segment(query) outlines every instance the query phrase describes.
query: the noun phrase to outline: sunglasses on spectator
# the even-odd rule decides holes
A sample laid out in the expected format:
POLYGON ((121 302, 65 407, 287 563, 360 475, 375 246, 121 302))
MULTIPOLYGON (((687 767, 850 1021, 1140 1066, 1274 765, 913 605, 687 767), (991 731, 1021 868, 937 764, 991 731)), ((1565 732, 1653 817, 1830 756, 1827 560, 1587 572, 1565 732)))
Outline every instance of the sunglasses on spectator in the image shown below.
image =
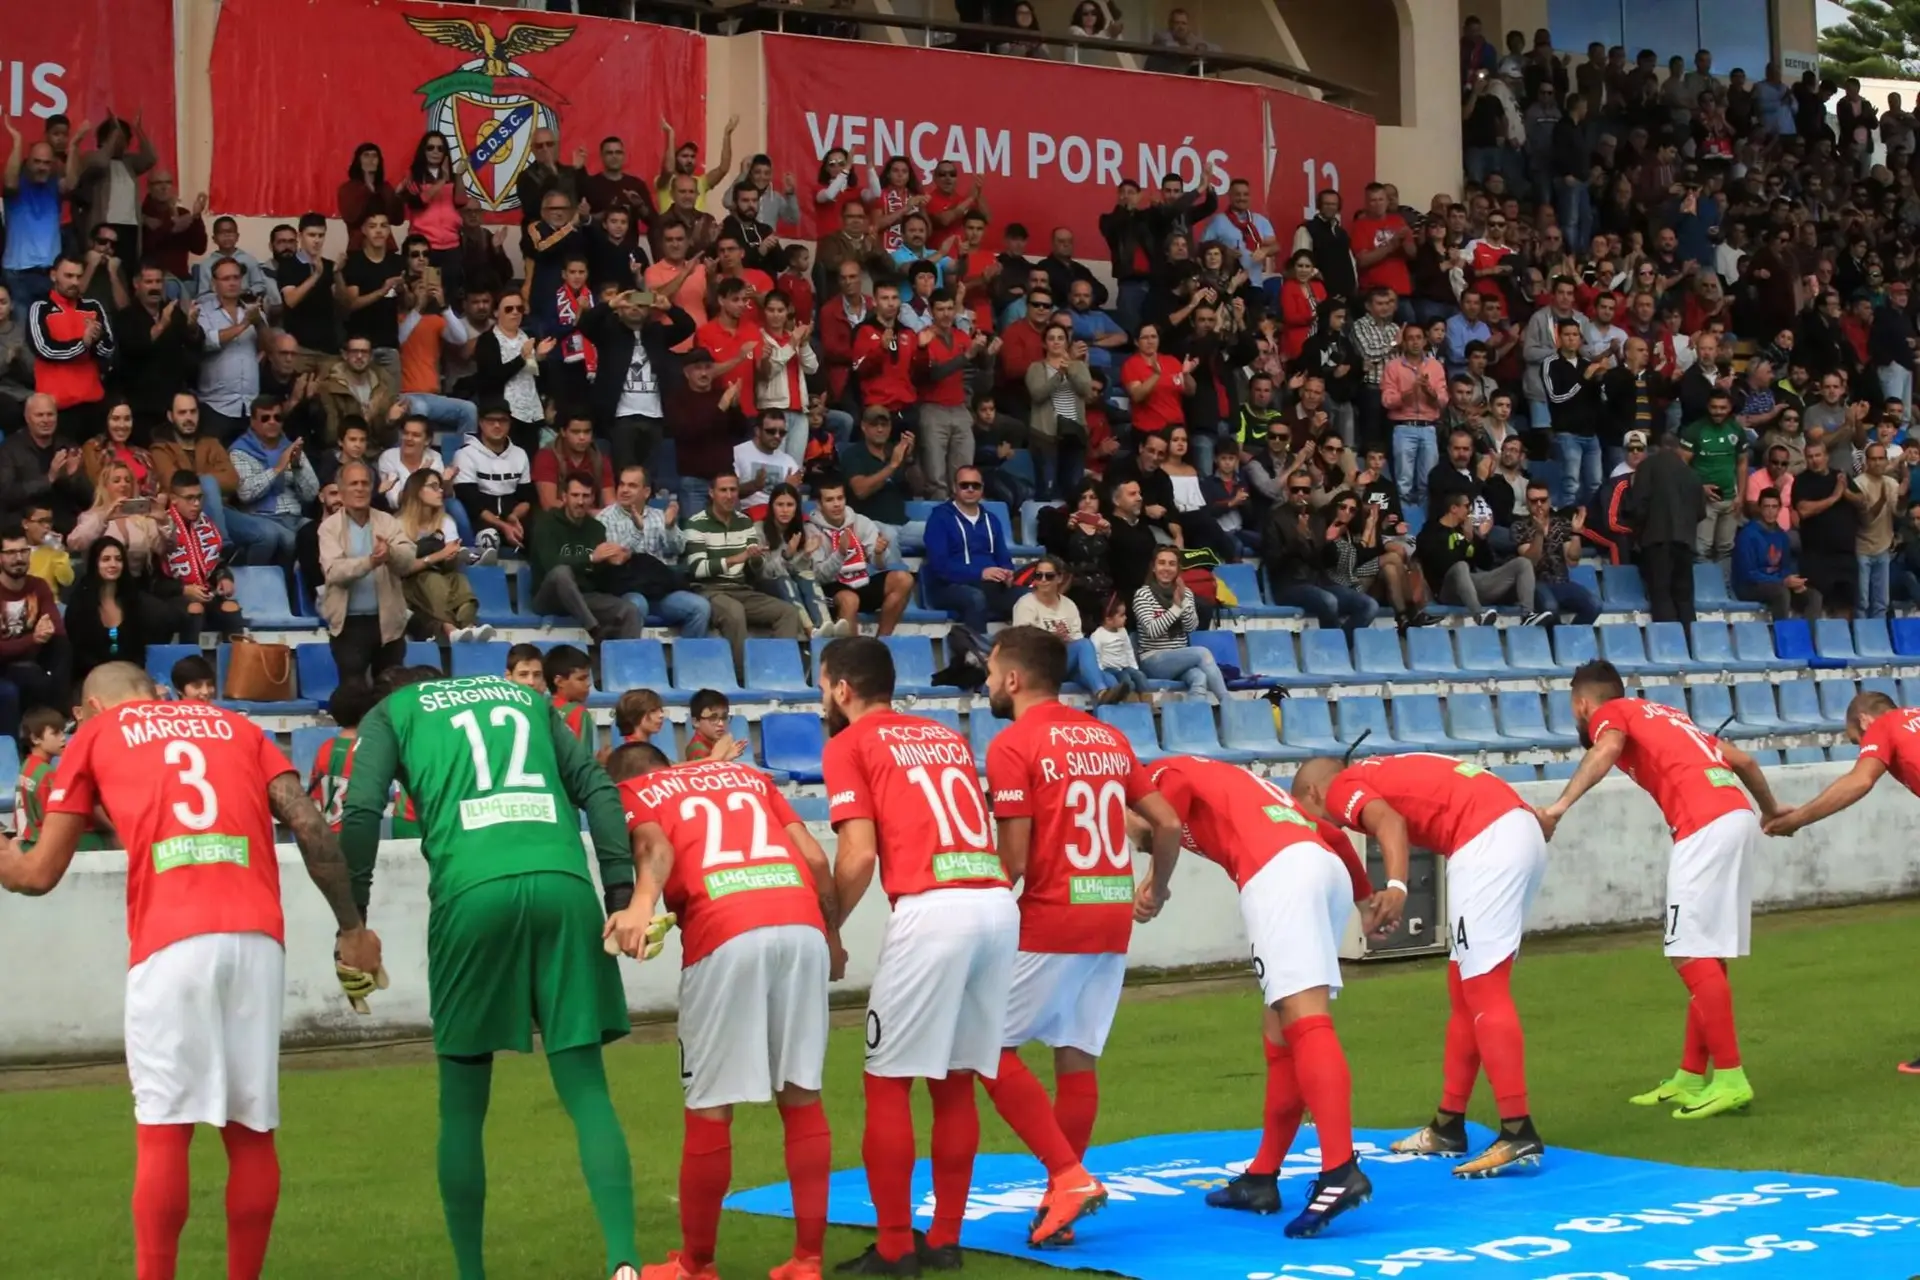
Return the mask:
POLYGON ((511 304, 503 304, 497 309, 500 314, 519 314, 524 312, 524 306, 511 304))
POLYGON ((1646 446, 1628 446, 1625 452, 1632 453, 1642 453, 1646 452, 1646 446))
POLYGON ((1291 494, 1311 494, 1311 486, 1289 486, 1288 492, 1291 494))
POLYGON ((277 422, 281 420, 281 414, 277 411, 261 411, 254 414, 254 420, 258 422, 277 422))
POLYGON ((1033 581, 1039 582, 1048 581, 1055 581, 1059 579, 1059 575, 1051 571, 1036 572, 1033 576, 1033 581))
POLYGON ((424 249, 412 249, 407 252, 408 258, 426 258, 430 256, 428 250, 424 249))
POLYGON ((1049 301, 1041 300, 1029 301, 1029 310, 1034 311, 1049 310, 1053 309, 1054 304, 1049 301))
POLYGON ((107 247, 112 247, 117 246, 118 242, 117 237, 110 235, 98 235, 94 237, 93 242, 96 246, 107 247))
POLYGON ((955 484, 955 489, 961 491, 976 491, 984 489, 983 483, 978 481, 960 481, 955 484))

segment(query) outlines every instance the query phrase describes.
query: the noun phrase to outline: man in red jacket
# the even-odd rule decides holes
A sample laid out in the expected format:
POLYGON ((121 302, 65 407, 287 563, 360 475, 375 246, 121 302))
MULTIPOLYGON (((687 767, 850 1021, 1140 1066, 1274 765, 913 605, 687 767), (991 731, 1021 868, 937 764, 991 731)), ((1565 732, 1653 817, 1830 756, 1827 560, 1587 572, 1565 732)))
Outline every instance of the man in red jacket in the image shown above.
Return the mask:
POLYGON ((103 304, 81 296, 85 265, 64 253, 51 271, 53 289, 47 297, 33 303, 29 311, 29 329, 35 352, 35 390, 53 397, 68 431, 74 439, 87 439, 105 431, 105 395, 102 373, 115 348, 110 320, 103 304))
POLYGON ((849 403, 847 391, 852 371, 855 335, 873 310, 873 298, 864 292, 865 273, 859 260, 850 259, 838 264, 836 279, 839 292, 820 306, 817 327, 829 394, 829 403, 837 407, 849 403))
POLYGON ((873 313, 854 334, 852 370, 858 379, 862 408, 885 407, 894 419, 896 431, 913 427, 905 418, 919 400, 911 373, 917 346, 914 334, 899 324, 900 296, 898 284, 884 282, 875 286, 873 313))

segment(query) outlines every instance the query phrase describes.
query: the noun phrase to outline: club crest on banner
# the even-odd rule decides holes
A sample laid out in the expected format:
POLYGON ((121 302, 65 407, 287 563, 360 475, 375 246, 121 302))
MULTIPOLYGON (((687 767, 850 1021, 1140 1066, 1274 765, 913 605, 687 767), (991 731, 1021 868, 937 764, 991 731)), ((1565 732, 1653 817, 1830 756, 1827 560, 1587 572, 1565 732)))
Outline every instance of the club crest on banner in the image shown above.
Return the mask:
POLYGON ((473 56, 452 71, 420 86, 428 128, 448 137, 451 161, 463 164, 462 183, 469 196, 490 213, 518 209, 515 182, 531 160, 531 137, 540 127, 558 131, 560 109, 568 105, 567 98, 514 59, 521 56, 550 51, 573 37, 574 28, 515 22, 500 36, 481 20, 404 17, 409 26, 429 40, 473 56))

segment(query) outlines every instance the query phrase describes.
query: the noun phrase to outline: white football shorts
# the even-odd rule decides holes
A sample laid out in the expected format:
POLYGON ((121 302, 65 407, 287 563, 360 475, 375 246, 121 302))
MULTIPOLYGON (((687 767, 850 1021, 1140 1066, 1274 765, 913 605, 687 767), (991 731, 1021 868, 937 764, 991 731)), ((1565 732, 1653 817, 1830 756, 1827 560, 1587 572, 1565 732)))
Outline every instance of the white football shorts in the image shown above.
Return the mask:
POLYGON ((1668 957, 1727 959, 1749 955, 1753 872, 1761 830, 1756 813, 1742 809, 1722 816, 1673 845, 1669 861, 1664 951, 1668 957))
POLYGON ((1546 843, 1536 817, 1526 809, 1517 809, 1501 816, 1447 860, 1447 898, 1452 937, 1450 955, 1464 980, 1483 976, 1517 953, 1521 943, 1525 916, 1541 884, 1546 864, 1546 843))
POLYGON ((681 973, 678 1028, 685 1106, 691 1110, 771 1101, 778 1090, 789 1085, 816 1091, 821 1089, 829 1020, 828 997, 830 958, 825 935, 813 926, 791 924, 756 928, 730 939, 681 973))
POLYGON ((1334 995, 1342 988, 1338 950, 1352 907, 1352 881, 1340 858, 1317 843, 1303 842, 1286 846, 1247 881, 1240 894, 1240 910, 1252 947, 1254 972, 1269 1007, 1292 995, 1324 985, 1334 995))
POLYGON ((1110 1033, 1123 985, 1126 966, 1125 953, 1041 953, 1020 951, 1015 959, 1004 1046, 1013 1049, 1035 1039, 1051 1048, 1072 1048, 1098 1058, 1110 1033))
POLYGON ((1003 887, 934 890, 898 899, 889 921, 866 1013, 866 1072, 875 1076, 938 1079, 952 1071, 973 1070, 988 1078, 995 1077, 1007 1022, 1008 997, 1018 948, 1019 914, 1012 892, 1003 887))
POLYGON ((232 1122, 263 1133, 279 1127, 278 1069, 285 984, 285 953, 280 943, 264 933, 208 933, 182 939, 152 954, 128 972, 124 1028, 128 1068, 135 1101, 135 1120, 142 1125, 205 1124, 220 1127, 232 1122))

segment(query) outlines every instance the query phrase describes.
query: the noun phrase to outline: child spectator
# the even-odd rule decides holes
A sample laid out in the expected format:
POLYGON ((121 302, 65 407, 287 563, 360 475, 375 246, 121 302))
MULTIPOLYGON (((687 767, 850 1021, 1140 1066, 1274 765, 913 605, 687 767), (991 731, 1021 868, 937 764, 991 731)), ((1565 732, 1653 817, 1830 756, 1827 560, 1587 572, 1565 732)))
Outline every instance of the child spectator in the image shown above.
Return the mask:
POLYGON ((547 686, 552 695, 552 705, 561 715, 568 728, 592 750, 596 744, 596 729, 585 704, 592 690, 590 661, 586 653, 573 645, 557 645, 546 653, 544 661, 544 675, 547 686))
POLYGON ((58 600, 74 581, 72 558, 60 536, 52 530, 52 508, 44 504, 28 505, 20 524, 31 547, 29 575, 46 581, 58 600))
POLYGON ((559 402, 571 404, 584 403, 589 399, 590 384, 597 367, 597 352, 579 329, 587 313, 596 303, 589 285, 588 263, 583 257, 569 257, 564 264, 554 300, 559 361, 561 376, 556 386, 545 388, 559 402))
POLYGON ((508 680, 542 694, 548 693, 544 656, 537 646, 527 643, 520 643, 512 646, 507 653, 504 676, 508 680))
POLYGON ((1116 686, 1134 694, 1144 694, 1147 688, 1145 676, 1138 663, 1131 639, 1126 630, 1128 615, 1127 604, 1116 595, 1108 601, 1101 626, 1091 637, 1101 669, 1116 681, 1116 686))
POLYGON ((345 797, 352 770, 352 759, 357 742, 357 726, 378 700, 374 689, 363 680, 349 679, 338 686, 327 701, 327 711, 338 727, 338 732, 318 748, 308 774, 308 794, 335 832, 339 832, 345 797))
POLYGON ((656 692, 644 688, 625 691, 617 701, 614 712, 614 724, 621 742, 650 742, 665 728, 666 716, 664 704, 656 692))
POLYGON ((169 504, 159 526, 162 555, 161 567, 165 577, 177 583, 185 604, 186 624, 179 629, 182 642, 196 643, 210 615, 221 636, 231 636, 243 629, 244 622, 238 602, 234 598, 233 572, 222 563, 224 540, 211 518, 204 513, 202 479, 190 470, 175 470, 169 481, 169 504))
POLYGON ((748 744, 734 740, 729 731, 730 703, 724 694, 712 689, 701 689, 693 695, 689 708, 691 732, 685 754, 685 762, 712 760, 725 762, 736 759, 745 753, 748 744))
MULTIPOLYGON (((46 795, 58 760, 67 745, 67 716, 49 707, 37 707, 27 712, 21 720, 20 737, 27 750, 18 777, 14 818, 21 850, 31 850, 37 842, 45 816, 46 795)), ((105 841, 91 831, 81 840, 81 849, 107 848, 105 841)))
POLYGON ((214 667, 205 657, 196 655, 183 658, 176 662, 170 672, 170 683, 178 700, 190 702, 212 703, 217 695, 217 681, 214 667))
POLYGON ((806 244, 790 244, 785 247, 785 269, 776 277, 775 288, 789 297, 792 311, 792 323, 796 325, 813 325, 816 298, 811 280, 811 250, 806 244))

